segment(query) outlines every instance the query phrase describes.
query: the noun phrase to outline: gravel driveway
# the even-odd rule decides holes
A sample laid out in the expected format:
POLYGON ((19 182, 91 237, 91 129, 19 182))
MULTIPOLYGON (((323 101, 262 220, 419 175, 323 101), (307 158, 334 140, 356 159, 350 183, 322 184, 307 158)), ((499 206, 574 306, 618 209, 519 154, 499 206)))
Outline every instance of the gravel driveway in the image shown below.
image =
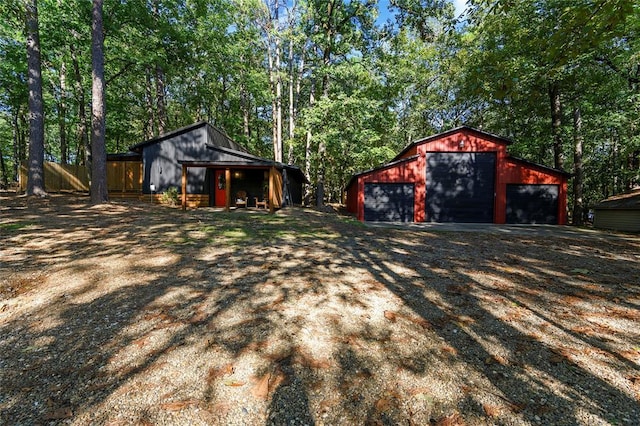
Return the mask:
POLYGON ((40 200, 0 196, 0 424, 147 425, 241 424, 246 425, 320 425, 324 424, 417 425, 569 425, 640 424, 640 238, 636 236, 593 237, 571 232, 491 232, 469 229, 462 233, 441 228, 368 226, 337 215, 305 209, 286 209, 273 216, 254 211, 224 213, 203 209, 185 212, 170 208, 125 202, 91 207, 86 198, 66 195, 40 200))

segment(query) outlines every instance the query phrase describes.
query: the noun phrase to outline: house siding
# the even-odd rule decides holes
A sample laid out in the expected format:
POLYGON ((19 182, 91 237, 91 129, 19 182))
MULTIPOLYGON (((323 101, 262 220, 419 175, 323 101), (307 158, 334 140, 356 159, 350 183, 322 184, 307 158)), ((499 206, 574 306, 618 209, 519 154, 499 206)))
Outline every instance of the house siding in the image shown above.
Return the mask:
POLYGON ((640 232, 640 210, 624 209, 596 209, 594 217, 594 227, 604 229, 635 232, 640 232))
MULTIPOLYGON (((147 146, 143 150, 144 177, 143 182, 143 193, 151 193, 150 185, 155 184, 155 192, 164 192, 171 186, 179 186, 182 174, 182 168, 177 160, 188 161, 201 160, 202 158, 210 155, 206 147, 207 136, 206 131, 206 125, 147 146)), ((205 186, 206 178, 206 168, 193 168, 188 171, 187 192, 191 194, 209 194, 205 186)))

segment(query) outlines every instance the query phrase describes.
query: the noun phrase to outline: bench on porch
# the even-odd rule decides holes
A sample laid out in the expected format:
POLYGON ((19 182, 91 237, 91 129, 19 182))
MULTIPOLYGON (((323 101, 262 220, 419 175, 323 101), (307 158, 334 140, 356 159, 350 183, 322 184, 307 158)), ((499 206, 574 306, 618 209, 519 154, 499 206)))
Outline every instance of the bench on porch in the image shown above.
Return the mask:
POLYGON ((268 209, 268 202, 266 199, 262 201, 259 201, 258 197, 255 197, 255 202, 256 208, 264 207, 262 208, 267 209, 268 209))

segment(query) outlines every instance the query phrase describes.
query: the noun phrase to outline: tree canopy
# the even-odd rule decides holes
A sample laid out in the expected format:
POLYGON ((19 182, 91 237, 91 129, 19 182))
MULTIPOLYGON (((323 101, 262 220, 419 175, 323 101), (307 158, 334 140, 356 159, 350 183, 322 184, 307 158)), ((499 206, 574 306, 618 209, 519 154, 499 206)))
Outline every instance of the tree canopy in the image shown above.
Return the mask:
MULTIPOLYGON (((215 0, 160 0, 123 2, 104 0, 105 145, 108 152, 123 152, 130 145, 199 120, 207 120, 257 154, 300 165, 312 183, 307 200, 338 201, 350 174, 385 163, 412 140, 460 125, 471 125, 515 140, 511 151, 518 156, 581 175, 573 189, 576 214, 604 197, 627 190, 640 182, 640 6, 632 0, 470 0, 464 14, 458 17, 451 2, 419 0, 215 0)), ((44 117, 44 155, 47 160, 85 165, 91 152, 91 4, 84 1, 41 0, 38 4, 42 69, 44 117)), ((0 147, 2 184, 16 179, 17 165, 27 159, 29 134, 26 1, 8 0, 0 4, 0 147)))

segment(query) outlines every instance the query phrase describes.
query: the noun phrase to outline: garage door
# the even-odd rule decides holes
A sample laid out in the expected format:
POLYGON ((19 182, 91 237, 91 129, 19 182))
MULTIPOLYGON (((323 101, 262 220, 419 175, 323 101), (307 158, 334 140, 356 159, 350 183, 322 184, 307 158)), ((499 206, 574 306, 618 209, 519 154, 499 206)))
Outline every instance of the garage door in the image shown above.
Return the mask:
POLYGON ((519 223, 558 224, 558 198, 559 190, 558 185, 521 185, 509 184, 506 190, 506 219, 507 223, 519 223))
POLYGON ((433 222, 460 222, 489 223, 493 222, 495 163, 495 153, 428 153, 426 179, 427 186, 426 207, 426 220, 433 222))
POLYGON ((403 222, 414 222, 414 184, 382 183, 365 183, 364 217, 366 221, 403 222))

